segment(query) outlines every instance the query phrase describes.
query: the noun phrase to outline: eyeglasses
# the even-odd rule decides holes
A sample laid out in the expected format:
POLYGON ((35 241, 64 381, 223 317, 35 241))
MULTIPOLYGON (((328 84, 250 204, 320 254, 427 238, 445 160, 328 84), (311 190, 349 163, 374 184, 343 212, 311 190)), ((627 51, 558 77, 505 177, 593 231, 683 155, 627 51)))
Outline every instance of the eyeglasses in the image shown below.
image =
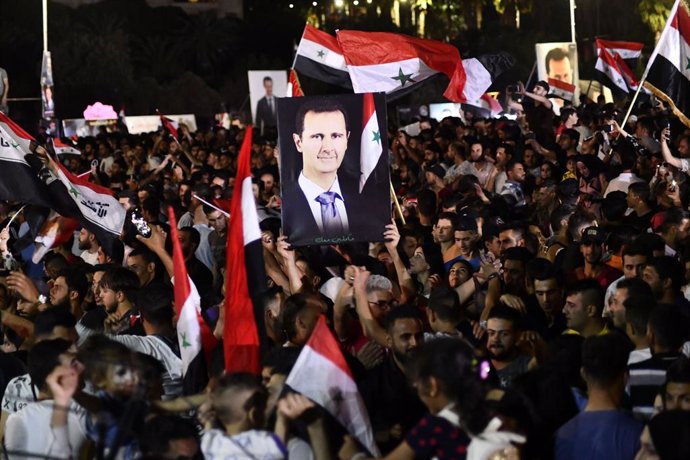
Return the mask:
POLYGON ((389 301, 384 300, 380 300, 376 302, 369 301, 368 304, 371 306, 375 306, 383 310, 387 310, 396 306, 397 302, 393 300, 389 301))

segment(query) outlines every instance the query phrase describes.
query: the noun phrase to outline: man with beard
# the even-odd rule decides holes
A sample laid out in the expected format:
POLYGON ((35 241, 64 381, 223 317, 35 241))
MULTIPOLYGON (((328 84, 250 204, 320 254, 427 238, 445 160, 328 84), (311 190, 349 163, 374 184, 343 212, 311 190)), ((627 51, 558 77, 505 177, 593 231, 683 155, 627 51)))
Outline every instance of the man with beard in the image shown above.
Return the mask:
POLYGON ((649 284, 658 303, 662 303, 675 304, 686 314, 690 313, 690 303, 685 297, 681 289, 684 279, 684 272, 682 264, 672 256, 652 257, 643 270, 642 279, 649 284))
POLYGON ((501 388, 505 389, 511 386, 514 379, 527 371, 531 357, 521 351, 517 344, 521 333, 521 324, 522 318, 519 311, 501 304, 492 309, 487 322, 487 347, 491 360, 491 370, 501 388))
POLYGON ((463 163, 462 174, 466 175, 470 174, 476 176, 482 188, 485 188, 490 178, 496 174, 496 169, 491 163, 487 161, 484 151, 484 145, 477 139, 470 141, 470 155, 467 162, 463 163))
POLYGON ((80 231, 78 239, 78 246, 81 251, 80 257, 87 263, 91 265, 96 265, 98 262, 98 254, 100 245, 96 238, 96 235, 83 227, 80 231))
POLYGON ((50 290, 49 297, 50 307, 65 307, 76 317, 81 317, 81 307, 88 288, 88 281, 84 272, 79 266, 74 267, 70 267, 62 271, 55 280, 50 290))
POLYGON ((381 364, 371 369, 360 385, 363 399, 370 415, 375 438, 383 454, 395 448, 408 430, 413 427, 426 412, 426 408, 419 399, 416 392, 409 384, 406 378, 406 366, 412 355, 423 342, 424 336, 422 319, 418 310, 412 307, 402 306, 392 310, 386 317, 387 347, 390 352, 381 364))
POLYGON ((105 272, 100 281, 99 297, 107 315, 104 325, 105 332, 116 334, 125 334, 144 335, 144 331, 136 320, 139 311, 134 307, 133 302, 139 286, 139 279, 134 272, 123 267, 115 267, 105 272))
POLYGON ((623 275, 622 272, 608 265, 603 262, 604 244, 606 240, 606 236, 603 229, 595 226, 590 226, 584 230, 581 241, 580 251, 584 259, 584 266, 575 269, 574 276, 576 280, 595 279, 604 290, 614 281, 623 275))

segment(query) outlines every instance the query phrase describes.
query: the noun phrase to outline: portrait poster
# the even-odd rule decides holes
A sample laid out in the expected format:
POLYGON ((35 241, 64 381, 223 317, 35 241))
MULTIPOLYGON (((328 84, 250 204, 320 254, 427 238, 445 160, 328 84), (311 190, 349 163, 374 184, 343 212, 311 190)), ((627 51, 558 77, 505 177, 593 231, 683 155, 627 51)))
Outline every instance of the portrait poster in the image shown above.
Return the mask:
POLYGON ((275 131, 276 127, 276 108, 277 98, 285 97, 287 89, 287 73, 283 70, 249 70, 248 74, 251 114, 257 132, 264 136, 269 131, 275 131))
MULTIPOLYGON (((535 45, 536 52, 538 80, 548 81, 549 78, 561 81, 576 87, 576 93, 573 100, 574 104, 578 104, 579 92, 579 77, 577 47, 575 43, 567 42, 562 42, 558 43, 540 43, 535 45)), ((553 98, 554 104, 558 107, 563 107, 563 100, 558 98, 553 98)))
POLYGON ((384 227, 391 222, 390 180, 385 97, 384 93, 285 98, 278 99, 278 120, 283 232, 292 246, 320 245, 383 240, 384 227))

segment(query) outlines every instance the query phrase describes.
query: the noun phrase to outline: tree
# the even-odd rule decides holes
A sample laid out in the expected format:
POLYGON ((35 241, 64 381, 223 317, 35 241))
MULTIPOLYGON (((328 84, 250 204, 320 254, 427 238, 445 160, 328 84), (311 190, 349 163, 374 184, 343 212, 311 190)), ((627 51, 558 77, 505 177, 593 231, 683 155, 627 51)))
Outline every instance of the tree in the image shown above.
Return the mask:
POLYGON ((670 14, 671 8, 673 6, 674 0, 640 0, 638 6, 638 10, 644 22, 654 33, 657 39, 663 29, 670 14))

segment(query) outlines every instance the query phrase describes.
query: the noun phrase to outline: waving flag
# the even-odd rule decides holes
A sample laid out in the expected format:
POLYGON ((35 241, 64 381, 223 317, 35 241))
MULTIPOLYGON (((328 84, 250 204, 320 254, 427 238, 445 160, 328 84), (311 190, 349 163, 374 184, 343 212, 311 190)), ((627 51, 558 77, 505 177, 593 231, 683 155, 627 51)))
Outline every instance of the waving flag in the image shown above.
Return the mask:
POLYGON ((174 210, 169 206, 168 211, 173 249, 174 277, 173 283, 176 313, 178 320, 176 325, 179 347, 183 366, 182 373, 185 376, 190 364, 202 350, 209 352, 213 349, 215 339, 210 329, 201 316, 200 304, 200 297, 194 284, 188 275, 185 261, 178 235, 174 210))
POLYGON ((383 149, 381 135, 382 135, 375 109, 374 98, 372 93, 366 93, 363 97, 363 129, 361 139, 360 162, 360 178, 359 191, 361 193, 369 177, 375 168, 381 156, 383 149))
POLYGON ((466 102, 468 106, 469 105, 481 109, 486 112, 488 117, 497 118, 499 114, 503 111, 503 107, 493 95, 498 93, 485 93, 479 98, 475 100, 466 102))
POLYGON ((290 69, 288 76, 288 81, 286 97, 302 97, 304 96, 299 79, 294 69, 290 69))
POLYGON ((58 182, 52 182, 49 186, 53 196, 54 208, 62 215, 78 219, 81 224, 91 232, 95 234, 98 241, 103 247, 106 254, 111 254, 113 240, 119 238, 123 228, 126 215, 125 209, 119 202, 110 189, 91 183, 84 177, 75 176, 57 162, 57 178, 64 188, 55 188, 58 182))
POLYGON ((312 78, 334 85, 350 89, 352 85, 343 53, 336 38, 307 24, 299 44, 292 67, 297 71, 312 78))
POLYGON ((261 337, 266 336, 263 321, 263 310, 258 301, 258 296, 266 287, 266 281, 260 232, 255 200, 252 190, 252 180, 250 168, 252 137, 252 127, 248 125, 238 159, 235 187, 232 199, 226 254, 226 293, 224 327, 224 343, 225 371, 230 372, 241 372, 260 373, 260 363, 261 337))
POLYGON ((178 131, 179 127, 179 123, 165 116, 159 112, 160 119, 163 126, 175 140, 179 142, 178 131))
POLYGON ((620 68, 618 63, 608 50, 604 49, 599 49, 599 56, 595 65, 595 79, 604 85, 610 88, 617 97, 625 97, 629 92, 628 86, 623 75, 623 72, 620 68))
POLYGON ((466 78, 464 67, 457 48, 448 44, 431 40, 426 40, 394 33, 341 30, 337 32, 337 38, 346 61, 355 93, 378 92, 392 93, 422 81, 440 72, 448 76, 451 82, 443 95, 453 102, 463 102, 467 99, 463 94, 466 78))
POLYGON ((627 67, 631 68, 635 68, 644 46, 643 43, 622 41, 614 41, 604 40, 597 38, 596 41, 597 56, 600 49, 606 49, 613 57, 620 56, 622 60, 624 60, 627 67))
POLYGON ((576 86, 563 81, 555 79, 549 78, 548 83, 550 87, 550 93, 555 96, 567 101, 572 101, 574 97, 576 86))
POLYGON ((79 226, 79 222, 75 219, 62 216, 56 212, 51 210, 48 216, 34 239, 35 245, 32 257, 32 262, 38 264, 41 260, 51 249, 59 246, 69 241, 74 234, 74 232, 79 226))
POLYGON ((680 0, 676 0, 668 20, 655 49, 650 58, 645 72, 646 76, 645 86, 671 106, 673 111, 685 125, 690 127, 690 14, 684 2, 680 0))
POLYGON ((307 343, 301 352, 285 383, 298 392, 311 399, 325 409, 332 415, 373 455, 378 458, 379 454, 374 438, 368 414, 351 372, 340 349, 339 345, 326 325, 325 318, 321 316, 307 343))
POLYGON ((56 154, 64 154, 81 155, 81 153, 78 149, 74 147, 64 143, 58 138, 53 138, 52 140, 53 148, 56 154))
POLYGON ((30 144, 34 139, 2 112, 0 112, 0 199, 16 201, 33 204, 50 208, 50 196, 45 187, 29 164, 25 159, 25 155, 31 155, 30 144))

